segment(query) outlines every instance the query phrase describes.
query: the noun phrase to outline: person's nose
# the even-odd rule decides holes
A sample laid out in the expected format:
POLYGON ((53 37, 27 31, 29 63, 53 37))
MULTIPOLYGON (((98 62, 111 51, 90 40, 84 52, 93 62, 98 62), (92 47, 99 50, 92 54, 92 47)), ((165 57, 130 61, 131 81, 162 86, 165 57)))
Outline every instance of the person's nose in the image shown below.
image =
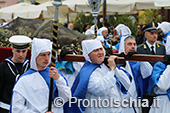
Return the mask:
POLYGON ((100 48, 99 53, 100 54, 102 54, 103 49, 102 51, 100 48))
POLYGON ((132 49, 134 49, 136 45, 134 44, 132 44, 132 49))
POLYGON ((19 56, 23 56, 23 53, 21 52, 19 52, 19 56))
POLYGON ((45 60, 49 60, 49 57, 51 56, 47 55, 45 56, 45 60))

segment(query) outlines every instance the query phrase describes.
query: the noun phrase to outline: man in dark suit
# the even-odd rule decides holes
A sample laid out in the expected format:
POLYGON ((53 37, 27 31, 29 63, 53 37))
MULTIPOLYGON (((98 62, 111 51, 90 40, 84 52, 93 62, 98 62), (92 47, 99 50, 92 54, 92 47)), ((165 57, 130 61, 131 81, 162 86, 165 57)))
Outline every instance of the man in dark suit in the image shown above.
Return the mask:
MULTIPOLYGON (((143 54, 158 55, 164 55, 166 54, 165 47, 164 45, 156 43, 158 36, 157 32, 157 28, 158 24, 155 22, 150 22, 150 23, 145 25, 145 26, 142 30, 144 31, 144 35, 146 39, 146 41, 142 44, 137 47, 137 51, 139 54, 143 54)), ((155 62, 150 62, 152 66, 153 66, 155 62)))
MULTIPOLYGON (((155 22, 151 22, 147 24, 146 23, 145 27, 142 28, 142 29, 144 33, 144 35, 146 39, 146 41, 142 44, 137 47, 137 51, 139 54, 143 54, 158 55, 164 55, 166 54, 165 47, 164 45, 156 43, 158 37, 157 28, 158 24, 155 22)), ((143 99, 148 99, 149 103, 149 106, 151 106, 153 102, 153 98, 155 95, 152 91, 150 95, 148 93, 143 95, 143 99)), ((142 113, 149 113, 150 107, 142 107, 142 113)), ((148 84, 149 77, 144 80, 144 84, 148 84)), ((152 66, 156 63, 154 62, 150 62, 152 66)))

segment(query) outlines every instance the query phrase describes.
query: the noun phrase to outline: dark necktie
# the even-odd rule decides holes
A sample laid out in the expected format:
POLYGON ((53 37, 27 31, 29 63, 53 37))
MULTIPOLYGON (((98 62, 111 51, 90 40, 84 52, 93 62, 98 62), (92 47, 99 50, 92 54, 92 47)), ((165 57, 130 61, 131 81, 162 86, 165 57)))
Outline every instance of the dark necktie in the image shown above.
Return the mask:
POLYGON ((155 56, 154 47, 155 46, 151 46, 153 56, 154 54, 155 56))

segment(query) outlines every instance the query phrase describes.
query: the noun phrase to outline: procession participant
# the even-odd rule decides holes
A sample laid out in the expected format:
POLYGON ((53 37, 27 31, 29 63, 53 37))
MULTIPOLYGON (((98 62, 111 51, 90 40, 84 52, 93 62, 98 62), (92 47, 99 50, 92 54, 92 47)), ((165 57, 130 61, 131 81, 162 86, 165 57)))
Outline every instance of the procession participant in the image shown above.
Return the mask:
MULTIPOLYGON (((136 107, 136 103, 142 99, 143 93, 147 92, 146 91, 145 89, 147 86, 143 81, 149 77, 152 71, 152 67, 149 62, 145 62, 131 61, 126 61, 125 66, 124 64, 124 68, 132 77, 132 81, 129 89, 127 94, 122 96, 126 99, 127 99, 131 98, 137 102, 135 103, 134 101, 132 108, 130 105, 130 103, 129 102, 129 106, 123 109, 121 113, 139 113, 139 110, 137 105, 136 107), (139 99, 137 98, 141 98, 139 99)), ((120 55, 125 54, 130 57, 136 52, 137 45, 136 44, 135 37, 131 36, 127 36, 124 40, 124 49, 120 55)), ((123 68, 121 65, 120 66, 123 68)))
MULTIPOLYGON (((85 35, 92 35, 96 33, 94 33, 95 27, 95 25, 93 25, 88 29, 86 30, 85 35)), ((98 28, 97 29, 98 31, 98 28)))
POLYGON ((119 50, 120 41, 122 37, 121 34, 121 30, 120 29, 125 26, 124 24, 120 24, 116 26, 115 30, 116 34, 118 34, 120 40, 119 41, 115 46, 116 49, 119 50))
MULTIPOLYGON (((30 69, 19 78, 14 87, 13 92, 10 112, 13 113, 45 113, 48 109, 48 103, 50 82, 50 78, 51 76, 54 80, 53 91, 53 100, 57 97, 61 97, 63 99, 62 103, 66 103, 71 96, 71 93, 70 88, 66 85, 66 81, 62 75, 55 67, 51 67, 49 68, 48 66, 50 62, 52 46, 52 43, 47 39, 42 39, 34 38, 32 44, 31 58, 30 69)), ((53 101, 52 107, 52 112, 57 113, 63 113, 63 107, 55 107, 53 101)), ((59 104, 58 102, 55 104, 59 104)))
POLYGON ((115 29, 117 31, 115 31, 118 35, 121 40, 121 32, 120 28, 121 28, 126 25, 122 24, 118 24, 120 25, 117 25, 115 29))
MULTIPOLYGON (((84 63, 85 62, 81 62, 67 61, 57 61, 55 66, 62 74, 66 79, 68 83, 68 86, 71 88, 74 81, 77 75, 84 63)), ((64 58, 66 54, 76 54, 74 53, 73 52, 66 49, 63 49, 60 54, 60 57, 63 58, 64 58)))
POLYGON ((108 34, 108 28, 104 27, 100 28, 97 32, 97 36, 103 36, 104 40, 104 46, 108 48, 110 48, 112 46, 107 42, 111 40, 107 38, 108 34))
MULTIPOLYGON (((107 67, 105 63, 103 63, 105 55, 105 51, 100 41, 93 39, 90 40, 84 40, 82 41, 83 55, 85 57, 86 61, 76 78, 74 84, 73 82, 72 91, 73 97, 75 97, 78 99, 87 99, 89 100, 96 99, 96 100, 100 98, 103 102, 103 100, 116 99, 120 102, 122 98, 122 93, 126 93, 129 88, 131 79, 131 76, 124 70, 120 69, 116 67, 115 58, 117 58, 117 56, 110 56, 108 60, 108 64, 107 67)), ((95 102, 94 104, 93 102, 91 106, 85 108, 81 102, 81 107, 84 112, 85 113, 116 113, 120 113, 122 110, 121 106, 117 108, 113 106, 104 107, 105 103, 102 107, 98 106, 100 103, 100 101, 95 108, 95 102)))
POLYGON ((167 40, 167 37, 170 37, 170 23, 168 22, 163 22, 158 26, 158 30, 162 31, 164 35, 163 42, 163 44, 165 44, 167 40))
POLYGON ((166 48, 166 54, 168 54, 164 56, 164 62, 162 63, 163 62, 158 62, 154 65, 152 73, 149 81, 149 85, 148 92, 150 93, 152 89, 153 87, 153 89, 156 94, 157 95, 155 100, 159 100, 159 102, 153 102, 152 106, 149 113, 169 113, 170 109, 170 82, 169 84, 170 76, 169 78, 170 72, 170 37, 167 37, 166 48))
POLYGON ((124 26, 123 25, 120 29, 120 31, 121 37, 120 42, 118 50, 120 54, 122 50, 123 52, 124 50, 125 47, 124 46, 124 40, 127 36, 131 36, 131 30, 128 28, 130 27, 124 26))
POLYGON ((98 36, 94 39, 97 40, 99 40, 102 44, 103 48, 105 49, 106 55, 107 56, 109 56, 113 54, 113 53, 117 53, 117 51, 115 49, 109 48, 105 46, 104 45, 104 40, 103 36, 98 36))
POLYGON ((12 44, 12 50, 13 56, 10 57, 6 59, 0 63, 0 113, 9 113, 11 97, 12 95, 12 91, 14 84, 18 77, 28 70, 29 68, 29 60, 26 59, 27 54, 29 45, 31 41, 31 39, 29 37, 21 35, 15 35, 11 37, 10 38, 9 40, 12 44))

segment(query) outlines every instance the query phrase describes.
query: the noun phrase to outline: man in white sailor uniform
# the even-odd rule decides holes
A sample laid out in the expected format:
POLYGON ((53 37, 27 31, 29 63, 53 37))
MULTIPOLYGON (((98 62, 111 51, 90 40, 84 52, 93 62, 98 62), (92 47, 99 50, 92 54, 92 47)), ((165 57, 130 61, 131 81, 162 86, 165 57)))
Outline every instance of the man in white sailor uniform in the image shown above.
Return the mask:
MULTIPOLYGON (((8 113, 10 108, 10 103, 12 94, 12 90, 15 82, 17 78, 29 69, 29 60, 26 59, 28 48, 31 41, 31 39, 29 37, 21 35, 15 35, 11 37, 10 38, 9 40, 12 44, 12 50, 13 56, 10 57, 6 59, 0 63, 0 113, 8 113)), ((2 53, 1 55, 3 55, 2 53)))
MULTIPOLYGON (((49 63, 50 65, 51 56, 52 44, 50 40, 48 39, 42 39, 34 38, 32 42, 32 47, 30 65, 30 69, 19 78, 16 83, 13 89, 13 93, 11 101, 10 113, 63 113, 63 107, 56 107, 52 101, 52 108, 50 112, 47 112, 48 108, 49 93, 50 87, 50 77, 52 77, 54 81, 53 88, 53 94, 52 98, 54 101, 56 97, 60 97, 64 100, 62 102, 63 104, 68 101, 71 96, 71 91, 69 87, 68 88, 67 83, 66 81, 60 72, 54 67, 48 67, 49 63)), ((57 103, 55 102, 57 105, 62 103, 57 103)))

